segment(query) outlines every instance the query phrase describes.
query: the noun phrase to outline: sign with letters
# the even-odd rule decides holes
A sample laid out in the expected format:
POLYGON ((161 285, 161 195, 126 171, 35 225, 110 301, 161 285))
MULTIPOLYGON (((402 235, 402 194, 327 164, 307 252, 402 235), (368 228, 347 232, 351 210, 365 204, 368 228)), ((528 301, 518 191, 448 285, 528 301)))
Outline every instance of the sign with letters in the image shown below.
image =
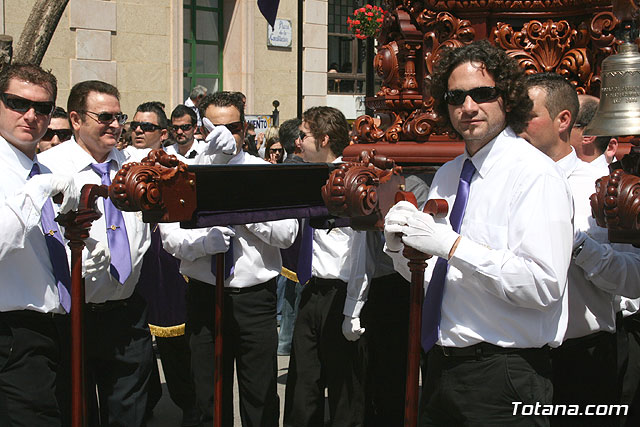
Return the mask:
POLYGON ((267 24, 267 46, 280 47, 287 48, 291 48, 292 44, 292 29, 291 20, 285 19, 276 19, 274 28, 267 24))
POLYGON ((248 123, 252 123, 254 126, 256 135, 263 133, 270 127, 273 126, 273 120, 271 115, 246 115, 245 118, 248 123))

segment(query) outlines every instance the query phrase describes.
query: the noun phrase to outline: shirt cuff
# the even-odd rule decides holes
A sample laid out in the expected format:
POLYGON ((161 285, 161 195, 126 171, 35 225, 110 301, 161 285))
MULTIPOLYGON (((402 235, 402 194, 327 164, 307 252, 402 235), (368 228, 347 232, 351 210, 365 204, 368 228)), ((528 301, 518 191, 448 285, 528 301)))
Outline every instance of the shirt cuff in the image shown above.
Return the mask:
POLYGON ((344 307, 343 314, 350 317, 360 317, 360 313, 366 301, 358 300, 352 298, 347 296, 344 307))
POLYGON ((587 237, 584 242, 584 246, 574 260, 575 264, 582 268, 589 276, 593 276, 594 274, 593 270, 594 266, 599 264, 603 256, 602 245, 589 237, 587 237))
POLYGON ((481 264, 487 258, 485 253, 488 248, 469 239, 463 236, 461 236, 457 247, 453 255, 449 260, 448 263, 463 272, 465 272, 473 275, 476 272, 477 266, 481 264))

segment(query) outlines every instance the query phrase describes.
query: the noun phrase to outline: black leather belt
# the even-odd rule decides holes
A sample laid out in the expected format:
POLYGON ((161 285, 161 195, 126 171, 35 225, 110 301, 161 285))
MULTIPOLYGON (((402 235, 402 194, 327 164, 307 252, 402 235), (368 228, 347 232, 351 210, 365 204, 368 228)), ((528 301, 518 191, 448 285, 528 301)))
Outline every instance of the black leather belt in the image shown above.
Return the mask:
MULTIPOLYGON (((265 282, 253 286, 245 287, 231 287, 225 286, 224 290, 225 294, 241 294, 253 292, 261 290, 270 286, 276 286, 277 276, 265 282)), ((215 289, 215 285, 205 282, 189 277, 188 283, 191 285, 196 285, 208 289, 215 289)))
POLYGON ((271 285, 276 287, 277 276, 268 281, 263 283, 252 286, 246 287, 225 287, 224 292, 228 294, 241 294, 259 291, 268 287, 271 285))
POLYGON ((105 312, 120 308, 126 307, 130 301, 131 297, 126 299, 120 300, 112 300, 106 301, 102 303, 86 303, 85 307, 92 312, 105 312))
POLYGON ((484 342, 466 347, 445 347, 436 345, 432 351, 434 351, 439 355, 446 357, 459 358, 473 358, 480 359, 494 355, 501 354, 547 351, 549 350, 548 345, 541 348, 512 348, 502 347, 484 342))
POLYGON ((17 319, 21 318, 28 319, 26 318, 35 319, 51 319, 69 315, 66 313, 54 313, 50 312, 46 313, 30 310, 24 309, 26 310, 17 310, 4 312, 0 312, 0 317, 3 316, 12 317, 17 319))

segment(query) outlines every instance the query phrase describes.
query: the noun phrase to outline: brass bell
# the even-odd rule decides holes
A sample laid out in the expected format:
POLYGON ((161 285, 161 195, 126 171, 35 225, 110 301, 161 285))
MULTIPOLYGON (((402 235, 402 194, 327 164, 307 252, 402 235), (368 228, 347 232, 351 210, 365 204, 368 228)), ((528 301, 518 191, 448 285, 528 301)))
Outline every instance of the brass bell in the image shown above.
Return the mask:
POLYGON ((599 106, 593 119, 585 128, 583 134, 591 136, 613 136, 640 135, 640 55, 636 43, 624 42, 619 46, 619 52, 606 58, 602 63, 602 70, 601 77, 602 81, 599 106))

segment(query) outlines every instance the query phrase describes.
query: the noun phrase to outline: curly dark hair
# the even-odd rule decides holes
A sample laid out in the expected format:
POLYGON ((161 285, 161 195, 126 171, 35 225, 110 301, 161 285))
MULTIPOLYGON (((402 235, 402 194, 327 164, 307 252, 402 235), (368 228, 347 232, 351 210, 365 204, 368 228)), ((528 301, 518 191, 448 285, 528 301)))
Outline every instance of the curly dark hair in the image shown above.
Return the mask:
POLYGON ((442 117, 446 118, 451 126, 447 103, 444 99, 444 95, 448 88, 448 79, 455 68, 462 64, 470 62, 480 62, 494 79, 504 101, 504 106, 506 114, 506 123, 517 133, 522 132, 527 125, 533 104, 528 95, 527 87, 525 83, 523 70, 519 68, 517 62, 507 55, 505 51, 492 45, 487 40, 482 40, 454 49, 444 49, 432 75, 430 91, 435 101, 434 109, 442 117))

